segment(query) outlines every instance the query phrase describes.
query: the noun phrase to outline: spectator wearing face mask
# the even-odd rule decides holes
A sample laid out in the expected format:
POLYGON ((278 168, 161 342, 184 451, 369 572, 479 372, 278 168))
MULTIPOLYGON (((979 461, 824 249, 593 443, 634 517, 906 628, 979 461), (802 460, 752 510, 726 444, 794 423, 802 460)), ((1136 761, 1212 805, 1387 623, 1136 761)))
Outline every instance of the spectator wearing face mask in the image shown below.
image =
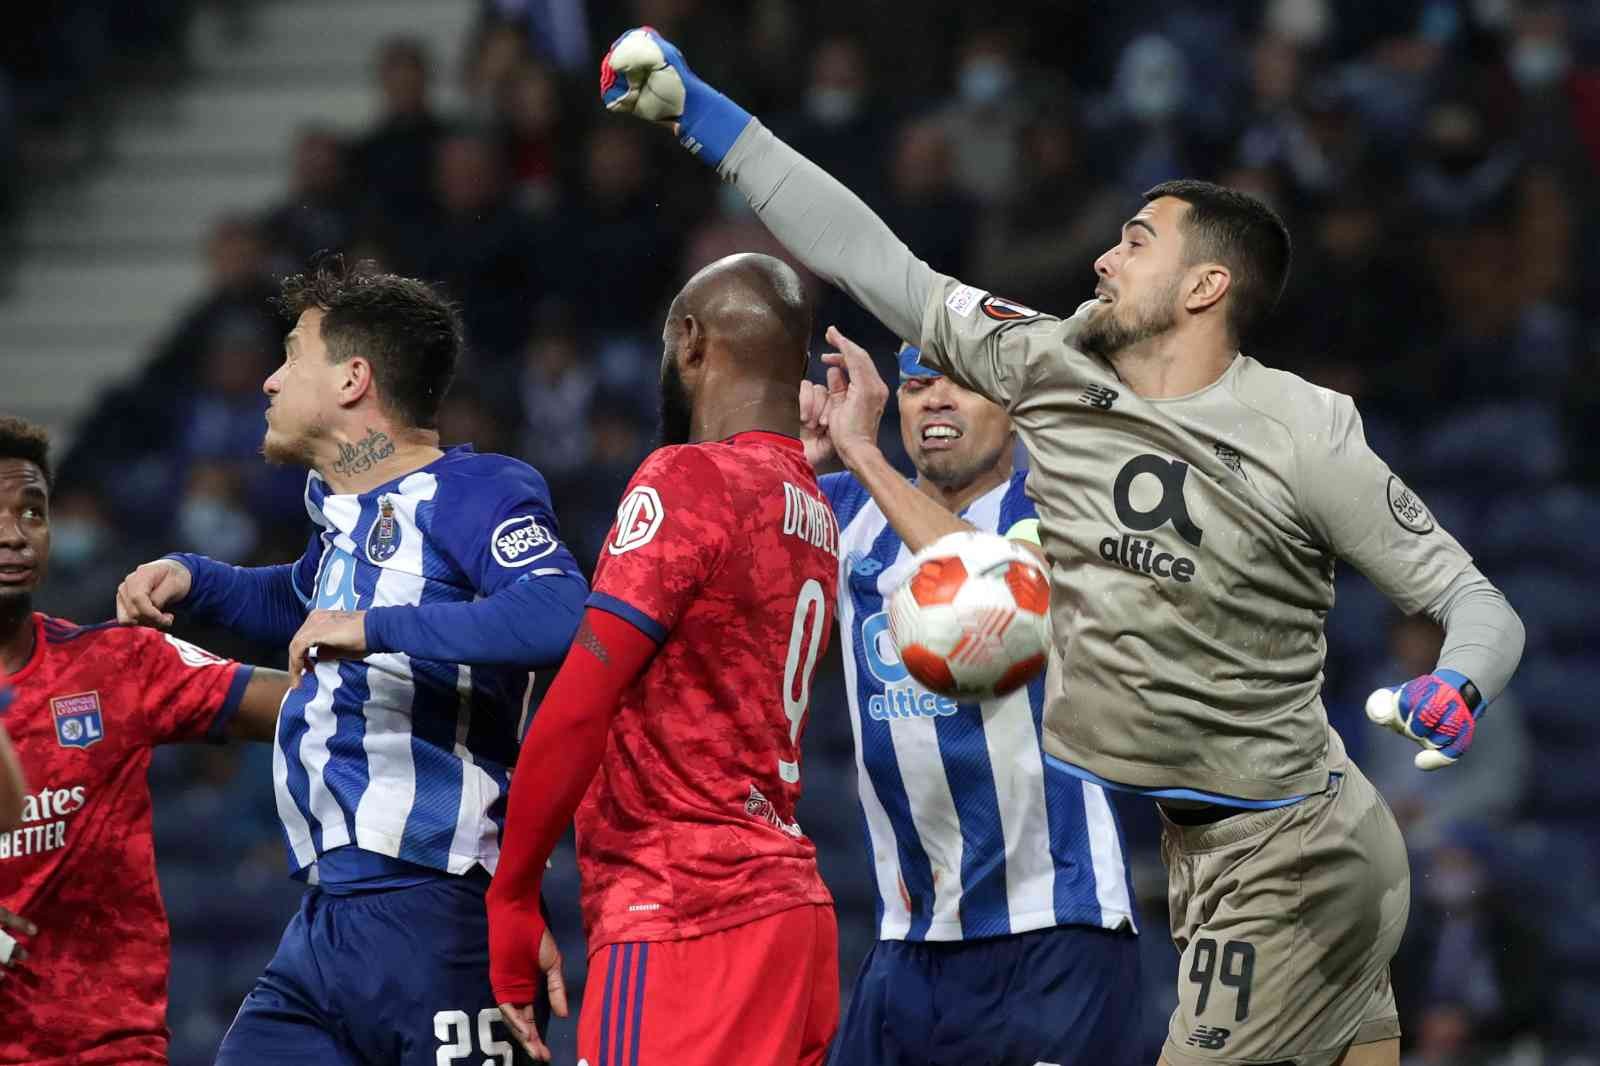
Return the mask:
POLYGON ((775 117, 773 126, 791 145, 844 182, 871 206, 882 206, 885 186, 884 146, 891 135, 892 115, 884 109, 885 97, 872 94, 871 73, 864 47, 858 37, 840 34, 821 39, 811 57, 810 74, 799 110, 775 117))

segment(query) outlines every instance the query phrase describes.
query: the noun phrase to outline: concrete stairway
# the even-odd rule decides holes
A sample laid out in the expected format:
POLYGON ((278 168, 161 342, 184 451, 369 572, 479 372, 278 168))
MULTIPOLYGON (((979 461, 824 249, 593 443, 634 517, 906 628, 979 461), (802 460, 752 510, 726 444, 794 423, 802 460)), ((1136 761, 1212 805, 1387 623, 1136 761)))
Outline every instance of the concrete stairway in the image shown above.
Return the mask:
POLYGON ((472 0, 266 0, 251 14, 248 34, 234 41, 203 11, 192 28, 198 74, 164 98, 128 100, 120 106, 109 165, 85 181, 35 194, 24 222, 14 286, 0 307, 0 409, 47 423, 65 446, 73 421, 104 387, 134 372, 183 308, 204 289, 203 236, 219 213, 262 210, 283 194, 292 137, 299 126, 312 120, 357 132, 370 122, 377 101, 371 60, 380 41, 396 32, 420 35, 429 45, 438 100, 449 111, 461 47, 477 9, 472 0))

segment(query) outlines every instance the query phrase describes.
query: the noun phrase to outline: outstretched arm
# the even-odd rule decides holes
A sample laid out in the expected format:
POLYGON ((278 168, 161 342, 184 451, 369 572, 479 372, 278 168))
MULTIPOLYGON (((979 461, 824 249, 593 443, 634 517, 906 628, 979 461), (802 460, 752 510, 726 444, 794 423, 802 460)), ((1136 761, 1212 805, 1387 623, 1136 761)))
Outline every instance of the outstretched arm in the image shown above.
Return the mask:
POLYGON ((490 933, 490 978, 496 1001, 518 1040, 537 1058, 549 1058, 532 1022, 531 1008, 540 974, 544 973, 554 1012, 567 1014, 558 953, 550 942, 538 904, 545 865, 601 764, 614 715, 624 692, 655 654, 657 643, 629 621, 598 607, 586 610, 572 651, 546 695, 524 741, 513 776, 499 862, 487 896, 490 933))
POLYGON ((284 697, 290 689, 288 673, 279 670, 257 667, 252 669, 236 711, 228 722, 226 733, 230 739, 264 742, 272 742, 275 738, 279 711, 284 697))
POLYGON ((287 645, 304 618, 312 597, 322 548, 320 538, 313 537, 307 551, 297 563, 262 567, 237 567, 196 554, 175 553, 142 565, 126 576, 116 592, 117 620, 123 624, 169 629, 174 620, 173 610, 179 608, 198 621, 220 625, 248 639, 274 646, 287 645))
POLYGON ((601 95, 608 109, 674 125, 684 146, 742 192, 773 235, 812 272, 841 288, 899 337, 922 337, 924 312, 936 285, 944 279, 909 250, 877 215, 843 185, 773 135, 757 119, 695 76, 677 48, 649 29, 635 29, 616 40, 601 64, 601 95))

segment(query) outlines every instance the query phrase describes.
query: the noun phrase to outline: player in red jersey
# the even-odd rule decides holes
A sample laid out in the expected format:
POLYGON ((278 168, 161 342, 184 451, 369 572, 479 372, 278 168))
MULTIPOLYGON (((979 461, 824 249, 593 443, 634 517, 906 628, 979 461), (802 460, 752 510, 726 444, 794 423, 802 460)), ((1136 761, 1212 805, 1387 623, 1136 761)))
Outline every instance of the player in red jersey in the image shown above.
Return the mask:
POLYGON ((800 790, 799 746, 813 670, 829 639, 837 579, 837 527, 803 453, 795 391, 804 376, 811 317, 798 276, 771 256, 739 255, 715 262, 688 281, 668 311, 662 372, 663 446, 636 471, 600 560, 579 637, 537 714, 513 777, 500 867, 489 891, 491 982, 512 1030, 535 1057, 548 1060, 527 1006, 543 982, 559 1015, 566 1012, 559 956, 537 910, 542 869, 569 818, 575 813, 590 966, 578 1037, 579 1054, 592 1065, 750 1063, 772 1066, 822 1062, 838 1013, 837 937, 830 897, 794 813, 800 790))
POLYGON ((0 714, 29 782, 17 828, 0 833, 0 914, 13 918, 0 929, 0 1064, 42 1066, 167 1062, 168 927, 156 880, 148 771, 152 746, 164 742, 228 736, 270 741, 288 677, 280 671, 252 670, 150 629, 103 625, 82 627, 32 611, 32 595, 47 570, 49 553, 47 436, 21 420, 0 417, 0 666, 12 699, 0 714))

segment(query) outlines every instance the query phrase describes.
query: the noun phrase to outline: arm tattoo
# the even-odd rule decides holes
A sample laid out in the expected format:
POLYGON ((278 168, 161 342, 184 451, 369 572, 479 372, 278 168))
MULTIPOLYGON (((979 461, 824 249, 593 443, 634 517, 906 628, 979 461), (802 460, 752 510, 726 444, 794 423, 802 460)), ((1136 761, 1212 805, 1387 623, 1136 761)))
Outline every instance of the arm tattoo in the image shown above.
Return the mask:
POLYGON ((395 444, 386 433, 369 429, 366 437, 352 444, 339 443, 339 458, 333 465, 333 470, 337 475, 346 476, 367 472, 378 462, 393 455, 395 451, 395 444))
POLYGON ((609 656, 607 651, 597 634, 593 630, 588 620, 581 620, 579 629, 574 639, 575 644, 590 652, 602 665, 609 665, 609 656))

